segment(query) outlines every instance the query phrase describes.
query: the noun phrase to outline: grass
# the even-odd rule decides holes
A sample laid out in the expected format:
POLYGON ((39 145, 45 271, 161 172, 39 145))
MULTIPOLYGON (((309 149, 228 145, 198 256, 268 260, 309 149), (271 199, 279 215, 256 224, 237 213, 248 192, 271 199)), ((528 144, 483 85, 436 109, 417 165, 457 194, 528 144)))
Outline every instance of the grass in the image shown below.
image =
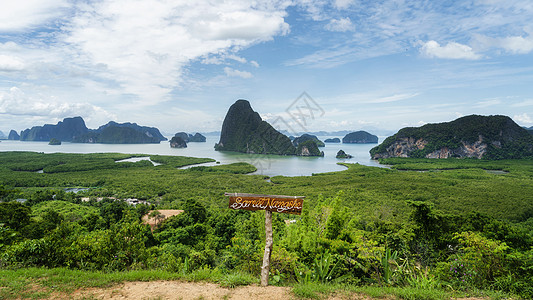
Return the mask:
POLYGON ((354 293, 367 296, 373 299, 393 299, 416 300, 443 300, 463 298, 476 297, 484 299, 498 300, 507 299, 520 299, 519 297, 499 291, 483 290, 473 290, 466 292, 436 288, 426 288, 428 289, 407 286, 403 287, 386 287, 374 285, 363 286, 336 284, 326 284, 309 282, 305 284, 296 284, 293 288, 293 292, 298 298, 307 299, 324 299, 335 294, 344 296, 340 298, 353 298, 354 293))
POLYGON ((176 273, 157 270, 138 270, 123 272, 117 272, 107 273, 95 271, 88 271, 74 270, 63 268, 55 268, 51 269, 41 268, 22 268, 16 270, 0 269, 0 299, 17 299, 21 298, 32 299, 50 298, 54 292, 69 294, 81 288, 106 288, 125 281, 146 281, 167 280, 204 281, 217 283, 224 287, 233 288, 237 286, 253 284, 259 282, 257 278, 249 274, 241 272, 224 273, 217 269, 199 269, 186 274, 176 273))
POLYGON ((262 175, 240 175, 255 170, 253 166, 241 163, 223 166, 210 167, 202 166, 184 170, 176 169, 175 165, 190 163, 189 158, 163 156, 151 157, 153 161, 165 162, 162 166, 140 165, 118 168, 113 160, 127 156, 118 154, 64 155, 45 155, 33 153, 0 152, 0 181, 3 186, 20 191, 16 197, 29 199, 37 192, 51 188, 61 189, 74 186, 94 188, 76 194, 77 198, 107 195, 119 198, 137 198, 158 204, 159 209, 179 209, 181 199, 195 198, 208 207, 225 209, 228 203, 223 193, 237 191, 261 194, 286 195, 306 195, 306 207, 313 207, 319 197, 335 197, 339 191, 344 191, 343 205, 362 218, 382 214, 382 208, 389 208, 393 211, 397 221, 406 221, 411 211, 405 200, 432 202, 437 209, 454 214, 464 215, 474 212, 513 222, 526 222, 533 210, 533 204, 530 196, 533 192, 533 160, 510 160, 492 161, 461 159, 430 160, 426 159, 388 159, 381 162, 391 165, 393 169, 371 167, 354 164, 344 164, 348 169, 338 172, 293 177, 275 176, 268 181, 262 175), (33 170, 60 163, 67 163, 58 165, 73 171, 42 174, 19 170, 33 170), (114 169, 105 168, 83 171, 86 161, 113 166, 114 169), (484 170, 504 170, 510 172, 503 174, 490 174, 484 170), (427 172, 403 171, 398 170, 428 170, 427 172), (81 160, 78 164, 74 158, 81 160))
POLYGON ((0 270, 0 299, 33 298, 43 298, 50 297, 52 292, 60 292, 69 294, 80 288, 104 288, 125 281, 175 280, 180 279, 179 275, 173 273, 161 271, 141 271, 119 272, 108 273, 73 270, 62 268, 47 269, 45 268, 24 268, 15 270, 0 270))
POLYGON ((419 300, 442 300, 456 298, 459 296, 455 292, 438 289, 427 289, 408 287, 393 287, 371 286, 360 286, 336 284, 336 285, 331 284, 313 283, 298 284, 293 287, 293 292, 297 297, 305 299, 323 299, 334 294, 339 294, 349 298, 355 294, 362 294, 374 299, 392 299, 419 300))
MULTIPOLYGON (((121 282, 136 281, 179 280, 194 282, 208 282, 217 283, 222 287, 231 288, 259 283, 258 277, 242 272, 225 273, 218 269, 202 268, 186 274, 155 270, 140 270, 108 273, 93 271, 86 271, 57 268, 50 269, 42 268, 22 268, 16 270, 0 269, 0 299, 41 299, 52 298, 58 294, 67 296, 79 289, 96 288, 108 288, 121 282)), ((306 299, 323 299, 335 294, 350 298, 355 294, 362 294, 372 298, 381 299, 430 300, 440 300, 471 296, 482 297, 488 299, 511 299, 512 295, 494 291, 472 291, 467 294, 440 289, 427 289, 408 287, 361 286, 338 284, 326 284, 310 282, 303 284, 296 284, 292 286, 292 292, 297 298, 306 299)))
POLYGON ((382 298, 388 296, 395 296, 401 299, 410 300, 441 300, 454 298, 455 295, 453 293, 438 289, 424 289, 409 287, 388 287, 368 286, 363 287, 359 287, 355 289, 357 292, 365 294, 374 298, 382 298))
POLYGON ((236 272, 234 273, 227 274, 217 281, 222 287, 224 287, 233 288, 238 286, 249 285, 253 283, 258 283, 258 279, 247 273, 240 272, 236 272))
POLYGON ((309 299, 320 299, 325 297, 331 294, 344 288, 344 286, 338 285, 327 284, 308 282, 310 283, 301 283, 294 286, 292 290, 295 295, 300 298, 309 299))

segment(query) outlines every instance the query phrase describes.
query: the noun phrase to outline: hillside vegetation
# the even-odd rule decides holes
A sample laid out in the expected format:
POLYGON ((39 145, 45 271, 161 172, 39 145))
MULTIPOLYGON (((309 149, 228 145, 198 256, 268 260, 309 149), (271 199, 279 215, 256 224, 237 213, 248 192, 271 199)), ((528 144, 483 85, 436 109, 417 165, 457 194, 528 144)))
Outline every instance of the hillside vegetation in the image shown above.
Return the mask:
POLYGON ((429 124, 419 127, 407 127, 400 130, 394 135, 387 138, 381 144, 370 151, 373 158, 405 157, 419 158, 430 157, 474 157, 488 159, 516 159, 533 157, 533 136, 529 134, 527 130, 519 126, 510 118, 506 116, 489 116, 469 115, 449 122, 429 124))
MULTIPOLYGON (((0 158, 0 267, 6 270, 32 266, 94 271, 156 270, 184 274, 215 273, 223 277, 234 272, 259 276, 264 247, 264 212, 230 211, 224 192, 234 192, 306 196, 302 216, 273 213, 274 246, 270 284, 309 284, 394 287, 410 288, 416 295, 427 295, 428 291, 461 291, 465 293, 505 293, 528 299, 533 295, 533 160, 476 160, 389 159, 382 161, 391 168, 368 167, 356 164, 346 164, 348 170, 302 177, 247 175, 254 167, 245 163, 185 169, 177 167, 210 160, 167 156, 149 156, 163 165, 154 166, 148 161, 134 163, 114 162, 132 156, 128 154, 48 154, 25 152, 1 152, 0 158), (139 220, 152 209, 183 209, 185 213, 169 218, 153 232, 139 220), (132 206, 120 199, 135 198, 151 203, 132 206), (89 188, 74 194, 63 190, 72 187, 89 188), (22 203, 14 199, 28 199, 22 203)), ((14 297, 7 287, 0 290, 0 297, 14 297)), ((431 297, 417 296, 409 299, 435 299, 431 297)))

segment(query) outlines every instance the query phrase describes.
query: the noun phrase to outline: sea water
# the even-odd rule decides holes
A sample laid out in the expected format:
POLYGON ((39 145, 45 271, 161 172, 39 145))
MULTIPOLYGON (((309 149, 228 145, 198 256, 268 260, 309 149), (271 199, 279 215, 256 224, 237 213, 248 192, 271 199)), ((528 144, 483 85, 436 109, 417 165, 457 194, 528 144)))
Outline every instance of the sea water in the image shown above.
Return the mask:
MULTIPOLYGON (((171 148, 168 141, 164 141, 158 144, 99 144, 62 142, 62 145, 50 145, 46 142, 14 141, 6 140, 0 141, 0 151, 28 151, 48 153, 107 153, 111 152, 133 154, 150 154, 197 157, 213 158, 220 164, 228 164, 238 162, 246 162, 255 166, 258 170, 254 173, 269 176, 281 175, 286 176, 307 176, 316 173, 322 173, 343 170, 347 168, 338 164, 339 162, 354 163, 371 166, 380 166, 378 162, 370 158, 369 150, 379 144, 354 144, 328 143, 319 149, 325 153, 324 157, 307 157, 249 154, 215 151, 214 146, 220 139, 216 136, 207 136, 207 141, 203 143, 189 142, 186 148, 171 148), (350 159, 336 159, 336 153, 341 149, 354 157, 350 159)), ((319 139, 333 138, 338 136, 320 136, 319 139)), ((217 165, 217 163, 208 163, 207 165, 217 165)), ((381 142, 384 137, 379 137, 381 142)))

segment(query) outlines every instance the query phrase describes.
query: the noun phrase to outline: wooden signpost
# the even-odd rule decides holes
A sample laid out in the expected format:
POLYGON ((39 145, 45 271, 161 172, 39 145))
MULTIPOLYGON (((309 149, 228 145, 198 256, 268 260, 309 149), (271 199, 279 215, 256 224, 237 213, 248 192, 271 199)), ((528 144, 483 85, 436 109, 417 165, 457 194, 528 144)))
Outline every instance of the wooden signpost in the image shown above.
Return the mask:
POLYGON ((303 196, 291 196, 269 195, 264 195, 237 193, 225 193, 225 196, 229 196, 229 208, 234 209, 241 209, 253 211, 260 210, 265 210, 265 226, 266 240, 265 249, 261 271, 261 286, 268 286, 268 278, 270 267, 270 260, 273 244, 272 217, 272 212, 296 214, 301 214, 303 206, 303 196))

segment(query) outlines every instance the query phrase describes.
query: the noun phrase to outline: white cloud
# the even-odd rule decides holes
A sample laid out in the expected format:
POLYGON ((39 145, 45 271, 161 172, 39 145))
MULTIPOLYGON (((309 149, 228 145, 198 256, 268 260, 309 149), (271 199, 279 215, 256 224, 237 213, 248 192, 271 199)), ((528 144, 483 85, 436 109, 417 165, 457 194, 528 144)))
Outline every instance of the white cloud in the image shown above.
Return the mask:
POLYGON ((53 118, 57 118, 61 119, 67 117, 78 116, 108 119, 115 119, 114 115, 110 114, 100 107, 87 103, 69 103, 59 101, 53 97, 47 97, 36 95, 27 95, 24 91, 17 87, 12 87, 8 91, 0 92, 0 114, 5 114, 23 116, 47 116, 53 118))
POLYGON ((366 103, 384 103, 395 102, 409 99, 415 97, 419 95, 419 93, 411 93, 407 94, 397 94, 390 96, 382 97, 364 101, 366 103))
POLYGON ((329 23, 325 25, 325 29, 329 31, 342 32, 351 31, 355 30, 355 25, 351 22, 350 18, 346 17, 346 18, 335 19, 331 19, 329 23))
POLYGON ((466 45, 461 44, 454 42, 449 42, 446 46, 441 46, 437 41, 431 40, 422 44, 420 51, 425 55, 432 57, 448 59, 466 59, 471 60, 480 59, 481 55, 475 53, 471 47, 466 45))
POLYGON ((487 99, 489 100, 480 101, 475 104, 474 107, 480 108, 484 108, 496 105, 498 105, 502 104, 502 101, 499 99, 487 99))
MULTIPOLYGON (((195 35, 205 40, 231 40, 238 41, 238 44, 248 41, 253 42, 259 40, 265 41, 273 39, 271 35, 279 33, 284 34, 288 33, 289 29, 288 25, 284 21, 285 12, 276 12, 258 11, 247 5, 234 5, 227 5, 221 4, 217 7, 205 7, 209 10, 199 13, 195 6, 192 12, 196 14, 197 20, 193 20, 188 17, 186 18, 192 26, 188 29, 195 35)), ((189 11, 190 7, 185 9, 189 11)))
POLYGON ((508 52, 514 54, 527 54, 533 51, 533 36, 530 32, 527 36, 518 36, 496 37, 490 37, 483 35, 476 35, 475 40, 479 45, 479 47, 483 49, 496 48, 503 49, 508 52))
POLYGON ((21 1, 11 0, 4 0, 0 2, 0 32, 10 32, 19 31, 42 24, 58 16, 63 12, 62 10, 68 7, 68 1, 64 0, 25 0, 21 1))
POLYGON ((525 38, 521 36, 512 36, 514 37, 509 37, 502 39, 502 43, 501 43, 503 48, 513 53, 521 54, 525 54, 530 53, 533 49, 533 36, 529 36, 525 38))
POLYGON ((321 45, 314 53, 304 53, 302 58, 293 58, 287 65, 302 64, 313 64, 317 67, 329 68, 331 63, 329 57, 336 56, 333 64, 338 65, 369 58, 406 52, 419 47, 413 40, 433 41, 420 51, 431 57, 466 59, 481 59, 493 55, 477 47, 472 39, 467 45, 456 43, 437 45, 435 41, 461 41, 470 39, 477 35, 500 37, 510 53, 524 53, 531 48, 529 36, 520 36, 520 32, 527 31, 533 17, 533 5, 528 0, 502 1, 493 1, 483 0, 454 2, 454 5, 446 5, 441 1, 407 1, 410 5, 405 5, 405 1, 388 0, 378 1, 354 1, 350 5, 348 0, 331 1, 331 8, 322 1, 295 0, 310 14, 309 18, 318 21, 343 18, 349 16, 354 27, 357 31, 353 39, 339 39, 337 35, 327 34, 315 34, 311 37, 320 40, 314 45, 321 45), (347 5, 348 14, 338 8, 347 5), (352 50, 339 53, 339 48, 352 50), (503 38, 507 35, 511 38, 503 38), (328 45, 327 49, 323 45, 328 45))
POLYGON ((214 54, 216 55, 211 55, 204 57, 201 61, 202 64, 209 64, 218 65, 225 64, 229 64, 231 63, 227 61, 232 61, 237 62, 243 64, 247 64, 248 62, 251 66, 255 67, 259 67, 259 66, 258 62, 253 60, 249 61, 245 58, 234 54, 214 54))
POLYGON ((335 0, 334 6, 338 9, 346 9, 351 6, 354 2, 354 0, 335 0))
POLYGON ((274 120, 278 118, 279 116, 275 114, 271 113, 260 113, 260 118, 261 116, 262 120, 267 121, 269 122, 274 120))
POLYGON ((351 55, 358 52, 356 50, 349 47, 340 47, 342 48, 328 49, 323 49, 307 55, 300 58, 290 60, 283 63, 287 66, 307 65, 312 67, 325 68, 332 68, 346 63, 346 58, 351 55))
POLYGON ((328 19, 324 12, 325 8, 328 3, 327 1, 323 0, 293 0, 293 4, 297 5, 305 11, 312 20, 317 21, 322 21, 328 19))
MULTIPOLYGON (((257 4, 239 0, 219 2, 204 1, 184 2, 153 0, 136 1, 126 0, 112 0, 78 5, 79 13, 72 19, 70 25, 65 27, 66 33, 62 38, 74 52, 72 57, 77 57, 76 63, 85 66, 88 70, 96 65, 104 66, 105 72, 96 74, 104 79, 114 81, 121 92, 138 96, 142 103, 153 104, 167 100, 171 91, 183 83, 184 67, 193 61, 203 57, 205 63, 221 63, 226 58, 242 62, 247 60, 233 54, 238 50, 260 42, 271 40, 274 36, 287 34, 290 28, 284 20, 286 4, 267 3, 257 4), (222 60, 218 59, 219 55, 223 56, 222 60)), ((239 77, 250 76, 247 72, 237 73, 239 77)))
POLYGON ((247 79, 248 78, 252 78, 253 76, 250 72, 237 70, 233 69, 229 67, 225 67, 224 70, 227 76, 234 77, 239 77, 247 79))
POLYGON ((520 102, 516 103, 515 103, 510 106, 514 107, 518 107, 533 106, 533 99, 527 99, 520 102))
POLYGON ((227 56, 227 58, 244 64, 245 63, 247 63, 247 59, 236 55, 235 54, 231 54, 227 56))
POLYGON ((521 125, 525 125, 529 126, 529 125, 533 124, 533 119, 526 113, 522 113, 524 114, 514 115, 513 120, 520 124, 521 125))
POLYGON ((17 58, 12 56, 2 55, 0 53, 0 71, 19 71, 24 69, 24 64, 21 60, 17 58))
MULTIPOLYGON (((352 128, 354 123, 351 121, 345 120, 337 121, 331 120, 333 121, 329 121, 329 127, 332 128, 352 128)), ((358 124, 362 124, 359 122, 358 120, 358 124)))

